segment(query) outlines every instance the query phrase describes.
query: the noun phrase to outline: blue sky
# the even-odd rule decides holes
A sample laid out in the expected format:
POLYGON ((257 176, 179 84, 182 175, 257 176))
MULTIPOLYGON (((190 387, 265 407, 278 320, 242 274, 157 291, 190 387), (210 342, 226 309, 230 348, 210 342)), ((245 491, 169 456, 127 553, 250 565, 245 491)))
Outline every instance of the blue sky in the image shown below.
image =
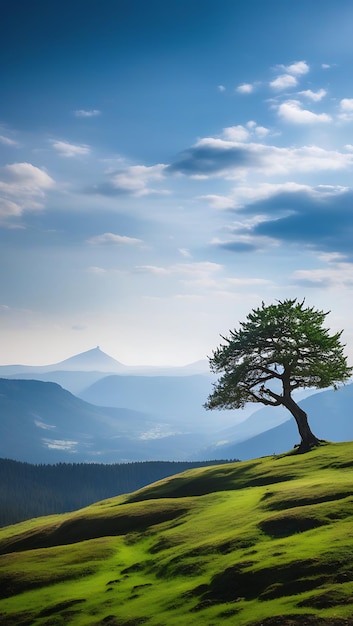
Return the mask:
POLYGON ((219 344, 219 336, 237 325, 253 307, 289 297, 305 298, 308 304, 331 311, 326 323, 334 330, 343 330, 351 363, 353 359, 352 289, 353 281, 353 84, 351 75, 353 59, 353 6, 351 0, 249 0, 245 3, 232 0, 60 0, 5 3, 0 28, 2 98, 0 102, 0 246, 1 262, 0 329, 1 363, 45 364, 97 346, 125 364, 183 364, 205 358, 219 344))

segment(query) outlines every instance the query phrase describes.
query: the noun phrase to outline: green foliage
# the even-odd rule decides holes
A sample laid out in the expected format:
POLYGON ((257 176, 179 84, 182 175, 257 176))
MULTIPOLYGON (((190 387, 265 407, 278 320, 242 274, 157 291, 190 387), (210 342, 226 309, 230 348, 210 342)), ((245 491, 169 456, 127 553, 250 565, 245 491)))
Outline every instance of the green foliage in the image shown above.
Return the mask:
POLYGON ((351 476, 353 465, 353 443, 324 445, 303 456, 290 454, 205 468, 196 468, 146 487, 133 494, 103 501, 74 513, 37 519, 0 529, 0 623, 9 626, 46 626, 50 624, 82 626, 130 626, 140 624, 151 626, 183 626, 188 623, 198 626, 226 625, 259 626, 346 626, 353 622, 353 568, 347 556, 353 551, 352 519, 353 513, 353 490, 351 476))
POLYGON ((305 307, 303 302, 289 299, 269 306, 263 305, 248 314, 245 322, 240 323, 240 329, 231 331, 229 337, 222 337, 226 342, 216 349, 210 359, 210 368, 217 373, 224 372, 217 383, 205 406, 209 409, 240 408, 248 402, 258 402, 274 405, 284 404, 283 399, 295 389, 308 387, 325 388, 331 385, 335 387, 349 378, 353 368, 348 367, 340 340, 341 332, 332 334, 322 326, 328 313, 309 307, 305 307), (282 389, 282 394, 276 390, 269 388, 269 381, 277 380, 282 389))

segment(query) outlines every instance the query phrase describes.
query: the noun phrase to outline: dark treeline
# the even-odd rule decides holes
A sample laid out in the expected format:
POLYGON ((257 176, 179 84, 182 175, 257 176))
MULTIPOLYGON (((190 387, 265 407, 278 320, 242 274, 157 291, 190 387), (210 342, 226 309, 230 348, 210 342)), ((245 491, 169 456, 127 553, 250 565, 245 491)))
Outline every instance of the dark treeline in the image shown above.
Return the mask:
POLYGON ((156 481, 192 468, 224 463, 228 461, 182 462, 150 461, 108 465, 104 464, 70 463, 61 463, 53 465, 37 465, 0 458, 0 526, 4 526, 35 517, 72 511, 104 499, 134 491, 156 481))

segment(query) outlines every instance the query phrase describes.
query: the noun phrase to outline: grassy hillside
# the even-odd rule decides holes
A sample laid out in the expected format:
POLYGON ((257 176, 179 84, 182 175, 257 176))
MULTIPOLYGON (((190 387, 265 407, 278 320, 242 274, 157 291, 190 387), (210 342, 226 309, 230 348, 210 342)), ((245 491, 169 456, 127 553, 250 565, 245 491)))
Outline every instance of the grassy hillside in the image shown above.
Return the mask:
POLYGON ((89 625, 132 626, 143 624, 150 626, 218 625, 257 626, 347 626, 353 624, 353 480, 353 443, 325 445, 304 455, 291 454, 193 470, 163 480, 131 494, 103 501, 74 513, 42 518, 0 529, 0 623, 9 626, 89 625))

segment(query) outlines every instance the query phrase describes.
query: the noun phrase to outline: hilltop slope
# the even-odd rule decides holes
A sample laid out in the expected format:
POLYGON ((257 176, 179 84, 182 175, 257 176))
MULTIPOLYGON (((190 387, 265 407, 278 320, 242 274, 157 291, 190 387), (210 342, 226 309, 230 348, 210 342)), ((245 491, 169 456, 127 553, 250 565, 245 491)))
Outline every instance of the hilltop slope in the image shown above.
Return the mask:
POLYGON ((103 501, 74 513, 37 519, 0 530, 0 623, 19 626, 56 624, 130 626, 140 624, 151 626, 183 626, 187 623, 199 626, 219 624, 249 626, 351 626, 353 622, 353 568, 350 557, 353 547, 352 519, 353 511, 353 443, 325 445, 305 455, 290 454, 239 463, 192 470, 158 482, 129 495, 103 501))

